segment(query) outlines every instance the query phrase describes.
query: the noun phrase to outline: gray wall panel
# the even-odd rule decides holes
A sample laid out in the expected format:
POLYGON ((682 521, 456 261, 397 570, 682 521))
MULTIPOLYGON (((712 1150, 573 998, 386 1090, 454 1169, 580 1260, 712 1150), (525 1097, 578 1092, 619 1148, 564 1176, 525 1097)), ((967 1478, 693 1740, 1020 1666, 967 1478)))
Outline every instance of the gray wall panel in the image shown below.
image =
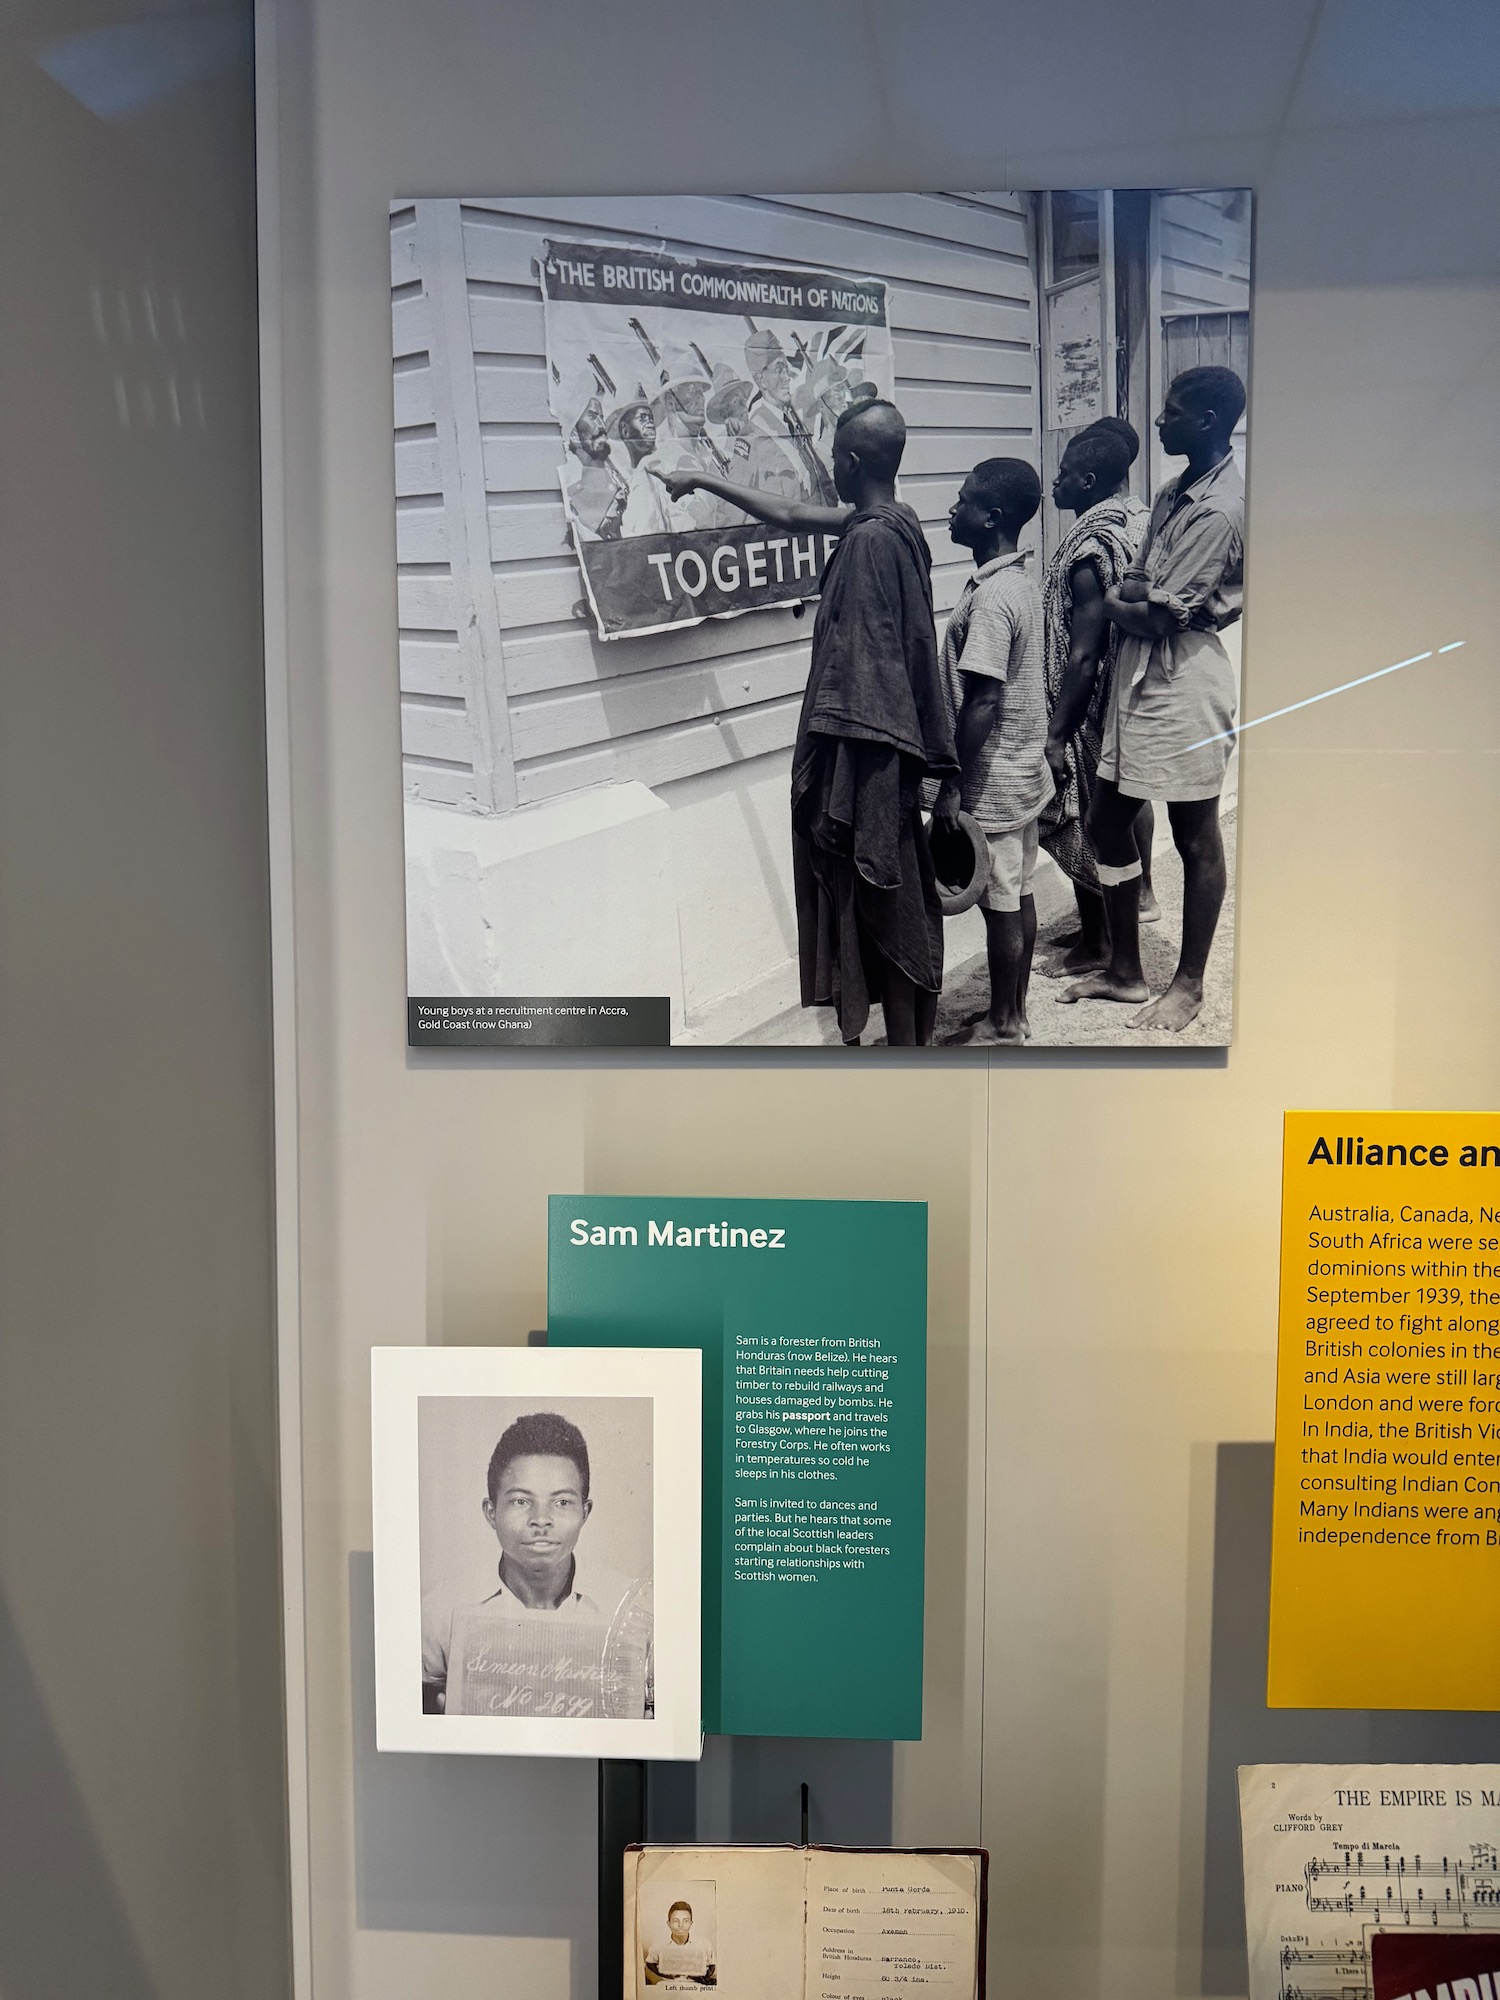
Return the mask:
POLYGON ((10 193, 0 225, 0 1253, 0 1987, 7 2000, 99 1992, 155 2000, 281 1994, 289 1988, 272 1289, 268 902, 259 562, 250 6, 129 19, 121 6, 82 11, 36 0, 10 12, 0 60, 0 152, 10 193))

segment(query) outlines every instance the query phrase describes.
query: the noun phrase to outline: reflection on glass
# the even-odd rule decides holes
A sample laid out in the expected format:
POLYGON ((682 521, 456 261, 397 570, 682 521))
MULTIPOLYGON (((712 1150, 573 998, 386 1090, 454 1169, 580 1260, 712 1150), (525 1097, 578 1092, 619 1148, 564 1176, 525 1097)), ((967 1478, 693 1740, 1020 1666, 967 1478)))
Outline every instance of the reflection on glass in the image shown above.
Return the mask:
POLYGON ((1096 272, 1099 262, 1099 195, 1093 191, 1059 191, 1049 194, 1051 263, 1051 282, 1055 284, 1096 272))

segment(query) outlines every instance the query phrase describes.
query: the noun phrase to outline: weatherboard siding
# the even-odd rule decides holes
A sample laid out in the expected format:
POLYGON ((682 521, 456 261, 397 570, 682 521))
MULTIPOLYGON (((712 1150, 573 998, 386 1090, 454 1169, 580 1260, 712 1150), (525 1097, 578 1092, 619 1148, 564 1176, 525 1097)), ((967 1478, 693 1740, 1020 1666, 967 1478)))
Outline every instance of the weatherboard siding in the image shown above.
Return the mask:
POLYGON ((961 477, 979 457, 1010 453, 1038 463, 1036 293, 1025 197, 942 195, 557 199, 406 204, 392 210, 392 327, 403 750, 406 788, 414 797, 491 813, 611 780, 634 779, 655 788, 789 748, 807 671, 809 620, 781 607, 658 634, 600 642, 591 624, 559 494, 564 441, 549 411, 539 266, 544 236, 562 227, 607 240, 813 267, 886 281, 899 402, 911 428, 901 489, 928 529, 939 615, 953 605, 969 562, 946 536, 946 515, 961 477), (455 315, 455 287, 433 268, 433 244, 461 242, 467 312, 455 315), (482 468, 483 498, 453 491, 459 468, 482 468), (434 366, 435 326, 449 334, 434 366))

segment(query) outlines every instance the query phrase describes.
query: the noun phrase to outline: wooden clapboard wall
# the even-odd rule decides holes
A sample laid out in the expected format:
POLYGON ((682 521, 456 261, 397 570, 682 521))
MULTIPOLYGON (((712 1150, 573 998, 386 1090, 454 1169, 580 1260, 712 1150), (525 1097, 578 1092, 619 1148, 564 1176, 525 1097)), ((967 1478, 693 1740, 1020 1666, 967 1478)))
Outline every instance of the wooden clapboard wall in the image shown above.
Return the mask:
POLYGON ((558 483, 564 441, 548 410, 539 263, 543 238, 560 224, 601 241, 664 243, 675 251, 760 258, 887 280, 899 403, 911 428, 901 490, 928 526, 939 612, 955 601, 969 560, 946 536, 946 515, 963 473, 981 457, 1005 453, 1039 462, 1035 282, 1025 195, 615 198, 417 203, 392 209, 394 402, 404 767, 409 796, 495 813, 609 780, 634 779, 655 787, 790 746, 808 665, 808 621, 782 609, 604 644, 583 617, 581 573, 568 545, 558 483))
POLYGON ((1248 194, 1242 192, 1172 193, 1158 196, 1158 237, 1160 308, 1162 315, 1249 310, 1251 208, 1248 194))
MULTIPOLYGON (((1245 191, 1192 193, 1165 193, 1156 197, 1156 268, 1152 276, 1160 297, 1152 328, 1153 366, 1156 405, 1175 372, 1203 363, 1233 366, 1248 386, 1251 235, 1251 198, 1245 191)), ((1244 471, 1248 410, 1236 428, 1234 448, 1244 471)), ((1161 478, 1173 469, 1165 466, 1153 444, 1153 461, 1161 478)))
POLYGON ((1181 370, 1198 365, 1228 365, 1248 381, 1250 220, 1249 200, 1241 195, 1172 195, 1161 196, 1161 322, 1163 345, 1162 375, 1165 383, 1181 370))

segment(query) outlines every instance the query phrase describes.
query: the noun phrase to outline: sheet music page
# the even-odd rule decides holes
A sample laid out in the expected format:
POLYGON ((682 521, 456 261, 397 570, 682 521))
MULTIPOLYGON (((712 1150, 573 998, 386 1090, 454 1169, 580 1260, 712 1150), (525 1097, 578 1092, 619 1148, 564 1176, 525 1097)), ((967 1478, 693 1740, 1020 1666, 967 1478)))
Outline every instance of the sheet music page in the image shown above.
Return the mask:
POLYGON ((1496 1846, 1500 1833, 1500 1765, 1377 1765, 1245 1765, 1239 1772, 1251 2000, 1367 2000, 1371 1993, 1370 1940, 1377 1931, 1500 1930, 1500 1890, 1496 1846))
POLYGON ((974 2000, 978 1973, 979 1860, 966 1854, 928 1855, 890 1851, 867 1853, 811 1850, 807 1858, 807 2000, 974 2000))
POLYGON ((794 1848, 650 1847, 626 1855, 624 2000, 666 2000, 666 1996, 697 1994, 708 2000, 802 2000, 803 1974, 805 1851, 794 1848))

